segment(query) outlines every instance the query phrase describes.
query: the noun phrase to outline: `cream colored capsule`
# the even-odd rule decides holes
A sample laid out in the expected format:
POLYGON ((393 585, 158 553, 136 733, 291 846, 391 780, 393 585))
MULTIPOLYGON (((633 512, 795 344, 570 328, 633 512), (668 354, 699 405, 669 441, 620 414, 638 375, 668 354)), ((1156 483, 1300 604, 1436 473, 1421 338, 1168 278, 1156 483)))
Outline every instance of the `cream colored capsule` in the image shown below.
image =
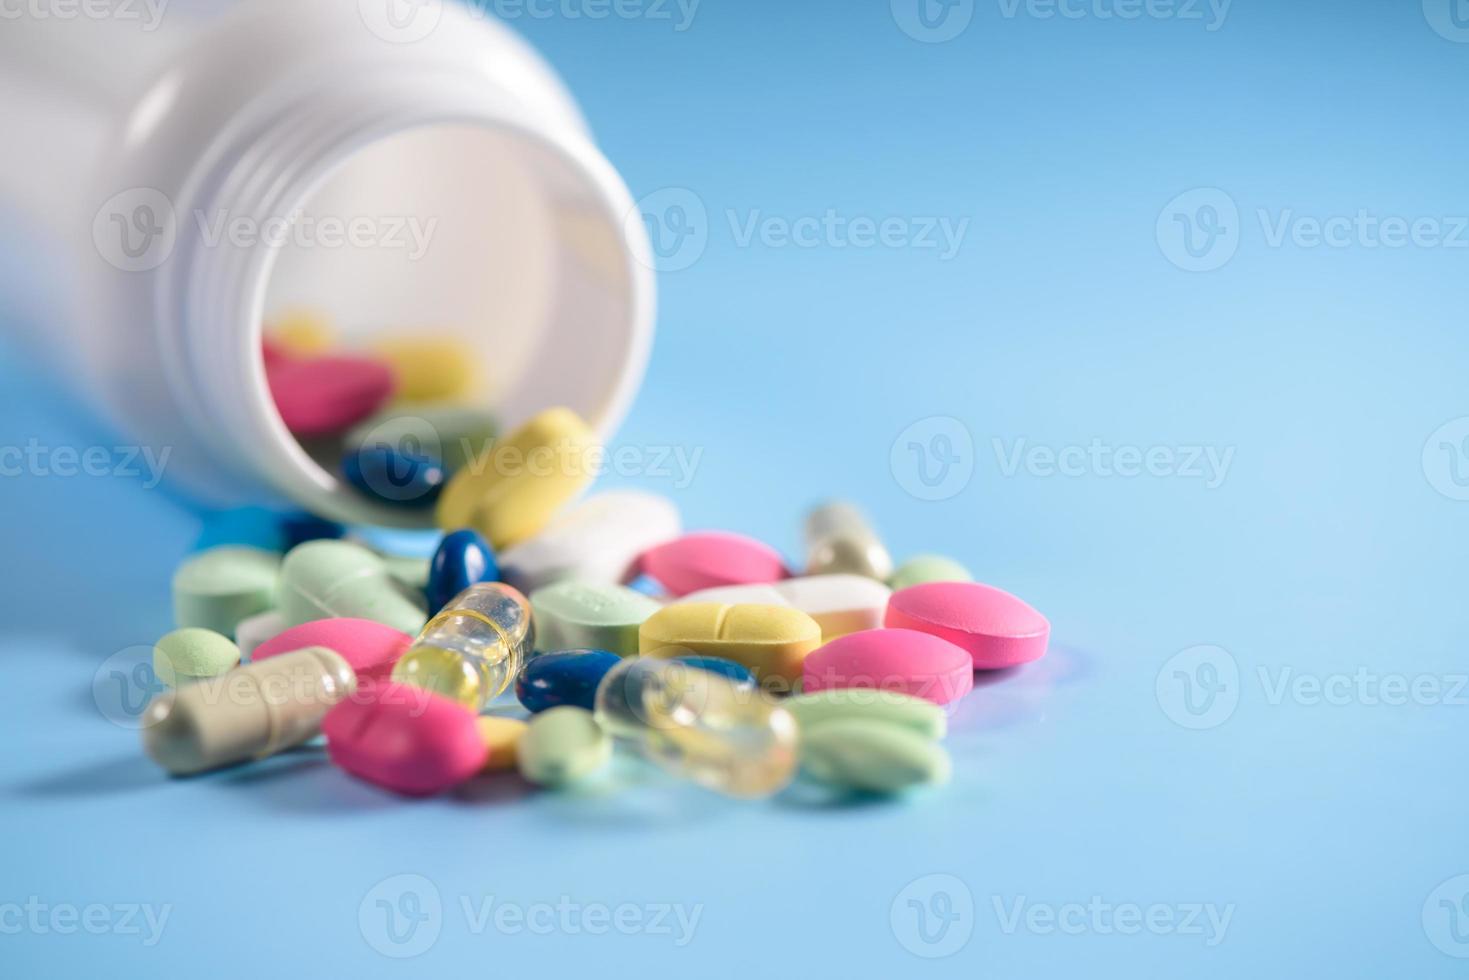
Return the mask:
POLYGON ((806 572, 808 576, 837 573, 858 574, 884 582, 893 572, 893 563, 888 551, 859 509, 849 504, 837 501, 821 505, 808 514, 805 525, 805 536, 808 558, 806 572))
POLYGON ((657 656, 672 657, 691 653, 722 657, 743 664, 761 680, 774 679, 792 683, 801 678, 804 658, 821 644, 821 628, 809 615, 793 608, 769 605, 737 605, 703 602, 670 605, 653 614, 642 625, 639 636, 640 653, 657 656))
POLYGON ((174 775, 187 775, 268 756, 304 742, 319 733, 322 720, 329 708, 353 694, 357 677, 342 656, 325 647, 311 647, 263 660, 155 697, 144 711, 142 735, 145 751, 155 762, 174 775))

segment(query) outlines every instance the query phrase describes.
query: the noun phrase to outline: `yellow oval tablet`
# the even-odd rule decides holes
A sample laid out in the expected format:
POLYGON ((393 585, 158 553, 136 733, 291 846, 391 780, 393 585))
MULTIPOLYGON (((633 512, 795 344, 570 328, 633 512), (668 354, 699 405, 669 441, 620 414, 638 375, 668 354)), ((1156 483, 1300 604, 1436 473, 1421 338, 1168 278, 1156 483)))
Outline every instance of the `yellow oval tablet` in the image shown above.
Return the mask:
POLYGON ((397 381, 396 400, 400 403, 461 403, 475 394, 478 376, 477 354, 467 345, 454 337, 428 336, 385 339, 371 345, 371 352, 393 367, 397 381))
POLYGON ((642 623, 639 636, 640 653, 657 656, 678 656, 690 652, 733 660, 749 668, 760 680, 777 679, 792 683, 801 678, 804 658, 821 644, 821 628, 808 614, 789 607, 748 604, 735 605, 696 602, 666 606, 642 623))
POLYGON ((520 739, 528 728, 526 722, 518 719, 493 716, 480 716, 477 720, 478 731, 489 751, 484 767, 485 771, 507 770, 515 768, 517 747, 520 739))
POLYGON ((565 408, 552 408, 537 415, 457 472, 442 492, 435 515, 440 528, 451 531, 468 526, 480 531, 498 551, 536 535, 564 505, 578 495, 595 475, 595 435, 575 413, 565 408))
POLYGON ((307 357, 326 354, 337 346, 337 339, 330 317, 320 311, 302 308, 289 310, 268 323, 266 329, 268 336, 287 353, 299 357, 307 357))

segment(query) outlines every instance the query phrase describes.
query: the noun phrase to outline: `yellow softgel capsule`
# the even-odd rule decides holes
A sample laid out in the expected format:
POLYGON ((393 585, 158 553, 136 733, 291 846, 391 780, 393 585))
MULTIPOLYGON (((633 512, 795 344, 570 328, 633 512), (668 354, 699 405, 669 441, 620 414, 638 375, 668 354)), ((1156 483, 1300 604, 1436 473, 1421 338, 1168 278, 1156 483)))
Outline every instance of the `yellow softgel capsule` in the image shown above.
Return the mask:
POLYGON ((300 357, 310 357, 324 354, 337 347, 337 337, 330 318, 326 314, 316 310, 302 308, 289 310, 266 324, 266 334, 286 353, 300 357))
POLYGON ((821 644, 821 627, 807 614, 793 608, 769 605, 731 605, 720 603, 697 602, 670 605, 653 614, 641 626, 639 636, 640 653, 656 656, 679 656, 691 652, 735 661, 750 669, 758 679, 793 683, 801 677, 804 658, 821 644))
POLYGON ((518 590, 498 582, 479 583, 463 591, 429 621, 394 666, 391 680, 433 691, 480 712, 512 683, 526 657, 534 649, 535 631, 530 604, 518 590))
POLYGON ((480 735, 489 751, 484 768, 485 771, 497 771, 514 769, 516 765, 518 743, 528 728, 527 723, 519 719, 487 715, 477 718, 477 724, 480 735))
POLYGON ((478 378, 477 355, 469 346, 456 338, 441 336, 385 338, 371 345, 370 352, 392 366, 397 380, 396 399, 398 403, 462 403, 476 393, 478 378))
POLYGON ((481 532, 498 552, 536 535, 564 505, 577 496, 595 476, 596 438, 584 421, 568 408, 553 408, 538 414, 460 470, 445 487, 436 510, 436 521, 441 528, 451 531, 470 526, 481 532))

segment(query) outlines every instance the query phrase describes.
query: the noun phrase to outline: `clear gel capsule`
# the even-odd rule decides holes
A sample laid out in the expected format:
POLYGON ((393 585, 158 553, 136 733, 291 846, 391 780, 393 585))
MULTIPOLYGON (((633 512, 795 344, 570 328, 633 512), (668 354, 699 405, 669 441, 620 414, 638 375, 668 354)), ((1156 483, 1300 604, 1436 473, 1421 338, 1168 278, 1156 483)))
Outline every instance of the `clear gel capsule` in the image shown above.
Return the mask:
POLYGON ((792 780, 797 764, 797 726, 791 714, 759 691, 741 687, 726 677, 676 661, 644 656, 625 660, 606 675, 597 689, 595 708, 596 721, 617 739, 635 745, 640 752, 670 772, 730 796, 752 798, 775 794, 792 780))
POLYGON ((856 574, 884 581, 893 572, 893 562, 888 551, 861 511, 851 504, 835 501, 818 506, 808 514, 805 524, 805 536, 808 558, 806 575, 841 573, 856 574))
POLYGON ((519 591, 502 583, 479 583, 463 591, 427 623, 410 648, 394 667, 391 679, 442 694, 478 712, 511 685, 522 664, 533 648, 534 630, 529 602, 519 591))

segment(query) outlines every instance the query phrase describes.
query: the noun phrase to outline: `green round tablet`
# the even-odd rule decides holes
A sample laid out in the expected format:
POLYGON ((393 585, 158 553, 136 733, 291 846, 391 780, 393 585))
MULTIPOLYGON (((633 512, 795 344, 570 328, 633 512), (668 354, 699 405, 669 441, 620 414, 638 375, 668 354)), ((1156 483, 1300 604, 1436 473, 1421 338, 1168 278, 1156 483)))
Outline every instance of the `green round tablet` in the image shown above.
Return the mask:
POLYGON ((154 672, 158 679, 169 686, 176 687, 202 679, 220 676, 240 663, 240 649, 227 637, 217 632, 201 628, 184 628, 168 633, 156 642, 153 654, 154 672))
POLYGON ((563 786, 592 775, 606 765, 611 755, 611 741, 591 713, 579 707, 559 706, 533 716, 517 746, 517 765, 522 775, 531 782, 550 787, 563 786))
POLYGON ((268 610, 274 605, 281 558, 280 554, 251 547, 225 546, 210 549, 190 557, 175 572, 172 583, 175 625, 180 628, 197 627, 232 636, 241 621, 268 610))

